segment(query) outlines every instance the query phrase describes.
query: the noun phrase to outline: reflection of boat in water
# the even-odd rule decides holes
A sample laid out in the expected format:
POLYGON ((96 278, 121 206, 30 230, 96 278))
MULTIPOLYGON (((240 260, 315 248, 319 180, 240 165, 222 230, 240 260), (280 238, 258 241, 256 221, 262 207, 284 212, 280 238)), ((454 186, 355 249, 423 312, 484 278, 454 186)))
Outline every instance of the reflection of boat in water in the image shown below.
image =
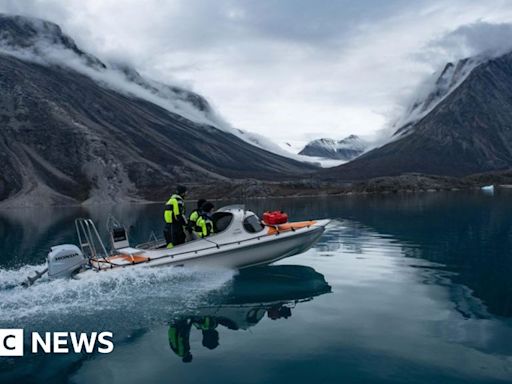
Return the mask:
POLYGON ((217 293, 213 295, 212 300, 216 304, 200 307, 174 318, 170 321, 168 333, 170 347, 185 363, 193 360, 189 338, 192 330, 200 331, 202 335, 202 344, 205 348, 214 349, 219 345, 219 329, 240 330, 246 330, 256 325, 266 316, 271 320, 286 319, 292 316, 292 310, 297 304, 309 301, 316 296, 331 292, 331 288, 325 280, 324 276, 310 267, 287 265, 277 265, 251 268, 244 270, 234 278, 226 294, 217 293))
POLYGON ((224 298, 224 303, 236 304, 245 303, 243 304, 280 300, 300 300, 320 295, 331 291, 331 287, 326 283, 324 276, 310 267, 294 265, 274 265, 270 266, 255 267, 243 270, 233 279, 229 295, 224 298))

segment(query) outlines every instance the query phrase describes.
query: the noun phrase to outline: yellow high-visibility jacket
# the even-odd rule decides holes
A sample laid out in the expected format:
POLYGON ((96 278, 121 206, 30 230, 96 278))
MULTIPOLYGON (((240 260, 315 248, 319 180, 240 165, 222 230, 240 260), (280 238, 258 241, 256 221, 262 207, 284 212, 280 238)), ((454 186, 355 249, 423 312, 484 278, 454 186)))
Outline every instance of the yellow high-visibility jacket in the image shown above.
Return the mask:
POLYGON ((213 225, 213 221, 212 223, 211 219, 204 215, 200 215, 196 221, 195 230, 196 233, 198 237, 203 238, 208 236, 214 232, 213 225))
POLYGON ((175 223, 177 221, 183 225, 186 223, 185 214, 185 206, 183 198, 179 195, 173 194, 167 202, 165 206, 164 217, 165 222, 169 224, 175 223))
POLYGON ((191 226, 195 226, 198 218, 199 218, 199 212, 196 208, 190 215, 189 218, 189 222, 191 226))

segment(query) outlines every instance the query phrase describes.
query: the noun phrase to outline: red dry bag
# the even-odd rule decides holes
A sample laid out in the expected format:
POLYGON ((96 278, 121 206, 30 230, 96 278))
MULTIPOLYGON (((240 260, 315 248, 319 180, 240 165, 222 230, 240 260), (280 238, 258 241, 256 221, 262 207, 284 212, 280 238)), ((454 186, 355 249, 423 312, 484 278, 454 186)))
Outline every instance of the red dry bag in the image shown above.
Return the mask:
POLYGON ((263 220, 266 224, 271 225, 277 225, 286 223, 288 220, 288 215, 285 213, 281 211, 265 211, 263 215, 263 220))

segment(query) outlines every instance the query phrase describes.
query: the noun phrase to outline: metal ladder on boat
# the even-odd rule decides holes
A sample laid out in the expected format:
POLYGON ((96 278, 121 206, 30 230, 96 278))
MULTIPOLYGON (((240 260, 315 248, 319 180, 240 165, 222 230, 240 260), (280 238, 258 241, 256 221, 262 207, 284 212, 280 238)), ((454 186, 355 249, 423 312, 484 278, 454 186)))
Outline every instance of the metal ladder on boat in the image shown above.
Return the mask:
POLYGON ((108 256, 108 253, 94 223, 91 219, 79 218, 75 220, 75 225, 79 242, 80 247, 82 252, 87 258, 92 259, 97 259, 101 258, 105 260, 108 256))

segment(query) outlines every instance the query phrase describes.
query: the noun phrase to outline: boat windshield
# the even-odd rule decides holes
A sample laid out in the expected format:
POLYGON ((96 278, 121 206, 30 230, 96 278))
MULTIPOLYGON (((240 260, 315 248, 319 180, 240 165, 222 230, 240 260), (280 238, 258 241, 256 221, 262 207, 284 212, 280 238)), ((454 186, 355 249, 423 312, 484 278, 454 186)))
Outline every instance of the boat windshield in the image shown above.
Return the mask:
POLYGON ((264 229, 264 226, 256 215, 252 214, 247 216, 244 220, 243 225, 245 230, 250 233, 255 233, 259 232, 264 229))
POLYGON ((231 223, 233 219, 233 214, 229 212, 215 212, 212 216, 212 220, 214 229, 214 233, 218 233, 223 231, 226 230, 231 223))

